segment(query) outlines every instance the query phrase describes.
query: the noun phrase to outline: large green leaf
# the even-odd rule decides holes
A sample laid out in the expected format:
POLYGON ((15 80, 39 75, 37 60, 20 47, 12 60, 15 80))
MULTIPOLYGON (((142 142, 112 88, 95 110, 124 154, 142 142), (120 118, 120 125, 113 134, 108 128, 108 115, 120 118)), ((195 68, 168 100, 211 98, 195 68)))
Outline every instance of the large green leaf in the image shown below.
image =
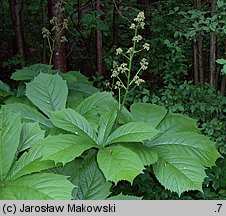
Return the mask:
POLYGON ((97 92, 99 90, 97 89, 90 84, 84 83, 74 83, 72 84, 68 84, 68 89, 71 90, 75 91, 77 93, 81 93, 82 95, 89 96, 97 92))
POLYGON ((164 131, 163 135, 175 133, 180 132, 198 132, 197 126, 196 124, 196 120, 189 118, 180 114, 177 114, 169 113, 162 121, 159 125, 158 128, 159 130, 164 131))
POLYGON ((56 163, 61 162, 61 163, 65 164, 71 161, 75 158, 79 156, 85 151, 95 146, 87 139, 86 138, 75 135, 67 134, 62 134, 64 135, 50 136, 49 136, 42 141, 41 143, 43 146, 43 160, 54 160, 55 162, 56 163))
POLYGON ((18 161, 15 162, 7 177, 7 180, 14 180, 18 178, 32 173, 39 172, 43 170, 49 169, 55 167, 55 163, 52 161, 47 161, 41 160, 42 156, 42 147, 41 145, 37 145, 33 147, 27 152, 24 152, 22 156, 20 157, 18 161))
MULTIPOLYGON (((118 103, 117 100, 114 99, 111 93, 107 92, 98 92, 94 94, 87 98, 83 101, 76 107, 76 111, 85 117, 90 121, 90 118, 94 119, 93 116, 97 116, 97 124, 99 121, 99 117, 101 114, 110 110, 114 107, 116 108, 118 107, 118 103)), ((118 118, 119 121, 123 123, 127 123, 131 121, 132 117, 132 116, 128 110, 124 107, 123 107, 120 114, 118 118)))
POLYGON ((141 161, 139 156, 134 152, 129 149, 119 145, 117 146, 112 146, 104 148, 99 150, 97 157, 98 164, 104 175, 107 181, 109 180, 110 181, 117 182, 121 180, 127 180, 131 182, 132 182, 137 175, 141 173, 144 168, 142 161, 141 161))
POLYGON ((5 107, 15 113, 19 113, 22 119, 25 119, 27 121, 37 122, 44 126, 51 128, 52 126, 51 122, 43 115, 35 109, 27 105, 20 103, 14 103, 12 104, 7 104, 7 105, 3 107, 5 107))
MULTIPOLYGON (((220 155, 217 151, 215 147, 213 142, 209 140, 210 139, 200 134, 189 132, 180 132, 182 133, 168 134, 164 136, 163 135, 151 141, 147 141, 145 144, 150 147, 154 148, 154 151, 155 149, 159 155, 161 151, 161 157, 164 157, 164 154, 168 154, 169 153, 173 155, 173 156, 178 155, 184 154, 191 158, 200 162, 203 166, 210 167, 215 165, 215 163, 216 159, 220 157, 220 155)), ((183 161, 180 162, 183 163, 183 161)))
POLYGON ((142 143, 124 143, 119 145, 125 147, 129 149, 135 153, 136 153, 138 157, 139 157, 142 162, 144 166, 152 164, 158 161, 158 154, 153 149, 143 145, 142 143))
POLYGON ((35 105, 49 117, 51 112, 59 110, 65 108, 68 91, 68 90, 66 82, 58 74, 54 75, 40 73, 37 77, 35 77, 33 81, 27 84, 26 89, 26 95, 32 102, 35 105))
POLYGON ((198 190, 202 191, 202 183, 206 175, 204 171, 204 168, 198 161, 186 156, 186 154, 176 155, 178 154, 166 153, 165 152, 159 156, 159 161, 153 165, 154 172, 157 178, 162 185, 166 188, 174 192, 176 192, 180 195, 182 192, 190 190, 198 190))
POLYGON ((100 118, 98 134, 98 138, 97 140, 98 144, 101 144, 105 142, 110 134, 117 117, 117 110, 115 109, 113 109, 108 112, 104 113, 100 118))
POLYGON ((91 84, 90 82, 89 82, 87 77, 82 74, 78 71, 70 71, 66 73, 62 73, 59 75, 61 75, 63 79, 67 81, 67 83, 84 83, 92 85, 91 84))
POLYGON ((90 139, 93 143, 95 143, 96 137, 95 131, 91 124, 81 115, 75 111, 71 109, 65 109, 60 111, 54 112, 51 116, 51 120, 56 127, 60 128, 73 133, 77 135, 86 137, 90 139))
POLYGON ((32 146, 38 141, 44 138, 45 132, 45 131, 40 129, 39 125, 36 121, 36 123, 24 123, 22 127, 21 135, 20 140, 20 149, 18 150, 22 151, 26 149, 31 147, 32 146))
POLYGON ((108 138, 106 142, 106 144, 109 144, 121 142, 141 142, 145 140, 150 140, 154 137, 160 132, 157 130, 149 124, 144 122, 131 122, 121 126, 114 131, 108 138))
POLYGON ((5 182, 4 187, 0 187, 0 199, 3 200, 68 200, 72 199, 71 192, 74 186, 68 181, 66 176, 49 173, 40 173, 36 174, 33 174, 22 177, 13 181, 5 182))
POLYGON ((167 114, 167 110, 162 106, 154 105, 156 104, 135 103, 134 105, 133 103, 130 109, 131 109, 131 114, 133 115, 134 119, 134 121, 146 122, 151 124, 152 126, 156 128, 162 120, 166 115, 167 114))
POLYGON ((20 116, 9 111, 4 108, 0 110, 0 181, 4 179, 7 175, 13 162, 19 145, 19 141, 22 125, 20 116))
POLYGON ((15 70, 17 71, 13 73, 11 77, 11 79, 16 80, 31 80, 40 73, 47 73, 51 70, 51 66, 43 64, 35 64, 28 67, 25 67, 21 69, 15 70))
POLYGON ((68 163, 63 166, 57 167, 50 170, 48 171, 53 173, 62 175, 69 176, 69 178, 68 178, 73 185, 74 185, 74 188, 72 192, 73 199, 76 196, 77 192, 77 185, 78 185, 80 169, 82 165, 82 159, 83 158, 79 157, 68 163))
POLYGON ((106 180, 103 174, 99 168, 97 163, 96 160, 96 152, 87 155, 84 161, 79 173, 78 186, 77 193, 75 199, 84 200, 102 200, 106 199, 109 194, 110 196, 110 189, 112 185, 110 182, 106 182, 106 180))
POLYGON ((113 105, 114 103, 112 101, 111 94, 106 92, 98 92, 87 98, 77 106, 76 111, 82 115, 84 115, 93 110, 101 106, 102 110, 104 110, 108 111, 109 106, 107 105, 109 104, 113 105))

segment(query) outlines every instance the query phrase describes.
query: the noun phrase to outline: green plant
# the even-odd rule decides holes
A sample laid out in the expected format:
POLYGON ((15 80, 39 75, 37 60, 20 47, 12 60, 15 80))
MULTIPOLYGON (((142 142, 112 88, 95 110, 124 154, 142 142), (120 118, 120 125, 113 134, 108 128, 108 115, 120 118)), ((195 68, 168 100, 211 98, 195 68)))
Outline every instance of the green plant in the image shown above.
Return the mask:
MULTIPOLYGON (((137 175, 143 171, 145 165, 153 164, 153 169, 156 176, 161 183, 167 188, 180 194, 186 190, 202 190, 202 182, 205 176, 205 167, 214 166, 216 158, 220 156, 213 144, 208 138, 197 133, 197 129, 194 121, 181 115, 167 113, 166 108, 155 105, 139 103, 131 105, 130 112, 123 106, 119 116, 117 118, 118 103, 109 93, 103 92, 97 92, 80 102, 72 109, 66 108, 67 94, 67 86, 65 81, 57 74, 53 75, 41 73, 26 85, 26 95, 34 105, 48 117, 50 117, 50 122, 47 117, 39 118, 36 108, 29 108, 28 105, 12 103, 5 106, 10 110, 20 114, 23 119, 27 119, 38 122, 46 129, 46 137, 37 143, 43 147, 43 160, 52 160, 57 164, 61 163, 64 165, 80 156, 89 149, 95 149, 95 159, 99 168, 103 173, 106 185, 108 185, 107 181, 117 182, 123 179, 132 182, 137 175), (171 178, 166 178, 166 174, 171 176, 171 178), (27 112, 33 112, 32 115, 27 112), (24 107, 28 107, 27 111, 24 107)), ((99 186, 103 186, 103 181, 99 186)))
POLYGON ((73 185, 68 181, 66 176, 53 174, 54 173, 41 173, 40 171, 55 167, 54 161, 42 160, 42 146, 37 144, 37 142, 44 138, 44 131, 40 129, 38 123, 29 123, 21 122, 21 118, 19 114, 15 114, 11 112, 5 107, 0 110, 1 123, 0 128, 1 133, 0 152, 0 199, 43 199, 71 199, 71 192, 73 185))
MULTIPOLYGON (((41 147, 41 161, 49 161, 58 167, 45 171, 45 175, 54 172, 69 176, 74 188, 72 194, 73 199, 108 199, 112 182, 117 182, 124 180, 131 182, 142 172, 145 166, 152 166, 154 174, 160 183, 166 188, 180 195, 186 190, 197 190, 202 191, 202 184, 205 177, 205 168, 214 166, 217 159, 221 156, 216 149, 213 142, 207 137, 199 134, 196 121, 182 115, 169 113, 164 107, 148 103, 133 103, 129 110, 124 106, 132 86, 139 85, 144 81, 137 76, 143 70, 147 69, 147 59, 142 59, 138 70, 133 72, 134 55, 144 49, 148 50, 150 46, 146 43, 139 49, 137 44, 142 38, 138 33, 138 29, 144 27, 144 13, 142 12, 133 20, 137 23, 130 26, 135 32, 133 39, 133 47, 128 50, 128 57, 121 48, 117 48, 117 53, 125 57, 129 63, 114 64, 111 78, 116 79, 111 86, 119 91, 119 101, 112 97, 112 93, 98 91, 90 85, 86 78, 76 71, 65 74, 49 69, 49 66, 37 65, 19 70, 12 75, 12 79, 20 81, 24 86, 24 81, 28 81, 24 87, 23 91, 4 100, 6 104, 5 109, 21 118, 23 122, 36 123, 45 131, 45 137, 39 140, 33 145, 41 147), (40 70, 34 70, 40 66, 40 70)), ((36 171, 38 176, 41 169, 36 171)), ((28 153, 33 149, 32 145, 28 153)), ((10 195, 8 199, 14 199, 10 195)))

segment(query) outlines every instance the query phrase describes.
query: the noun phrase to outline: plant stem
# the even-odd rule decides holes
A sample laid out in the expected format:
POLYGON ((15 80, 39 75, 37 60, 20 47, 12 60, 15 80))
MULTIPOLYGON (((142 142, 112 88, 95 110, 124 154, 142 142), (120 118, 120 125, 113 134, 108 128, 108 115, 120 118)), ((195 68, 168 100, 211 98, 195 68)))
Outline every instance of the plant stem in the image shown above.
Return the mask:
MULTIPOLYGON (((132 65, 135 52, 136 54, 135 48, 136 50, 136 40, 134 40, 133 45, 133 49, 131 53, 130 52, 129 65, 129 69, 128 73, 127 82, 125 93, 121 104, 119 112, 120 112, 126 101, 129 91, 130 84, 130 80, 132 68, 132 65)), ((135 37, 137 36, 138 26, 135 30, 135 37)))

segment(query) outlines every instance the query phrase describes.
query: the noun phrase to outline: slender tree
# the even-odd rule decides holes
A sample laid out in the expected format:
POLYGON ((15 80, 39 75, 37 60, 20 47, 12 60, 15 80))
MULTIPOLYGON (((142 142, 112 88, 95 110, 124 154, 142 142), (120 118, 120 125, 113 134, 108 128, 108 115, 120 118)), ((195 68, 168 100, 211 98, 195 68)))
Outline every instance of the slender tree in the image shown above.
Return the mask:
POLYGON ((119 35, 119 0, 113 0, 114 4, 113 20, 113 45, 118 45, 119 35))
MULTIPOLYGON (((198 57, 197 55, 198 59, 198 63, 199 75, 199 82, 203 84, 204 82, 204 76, 203 59, 203 31, 202 31, 198 34, 197 41, 198 57)), ((196 6, 197 10, 201 10, 202 8, 202 0, 196 0, 196 6)))
MULTIPOLYGON (((216 87, 216 69, 215 65, 216 57, 216 36, 215 32, 212 32, 210 36, 210 55, 209 59, 210 57, 209 63, 210 61, 210 79, 209 81, 212 86, 216 87)), ((211 15, 213 16, 215 12, 216 8, 216 0, 211 0, 211 15)))
MULTIPOLYGON (((102 35, 102 31, 98 30, 96 30, 96 64, 98 73, 102 75, 103 73, 103 46, 102 35)), ((101 0, 96 0, 95 8, 97 11, 101 11, 101 0)), ((97 18, 97 21, 101 19, 100 15, 97 15, 96 20, 97 18)))
POLYGON ((65 46, 66 38, 66 31, 64 15, 64 5, 65 1, 63 0, 49 0, 48 2, 49 14, 51 18, 50 23, 51 21, 52 27, 53 36, 54 44, 53 63, 55 69, 65 72, 67 71, 66 54, 66 44, 65 46))
POLYGON ((21 15, 22 5, 21 1, 17 0, 9 0, 10 9, 12 21, 13 27, 14 25, 14 30, 16 39, 16 43, 17 51, 21 56, 24 60, 25 58, 25 50, 24 37, 22 21, 21 15))

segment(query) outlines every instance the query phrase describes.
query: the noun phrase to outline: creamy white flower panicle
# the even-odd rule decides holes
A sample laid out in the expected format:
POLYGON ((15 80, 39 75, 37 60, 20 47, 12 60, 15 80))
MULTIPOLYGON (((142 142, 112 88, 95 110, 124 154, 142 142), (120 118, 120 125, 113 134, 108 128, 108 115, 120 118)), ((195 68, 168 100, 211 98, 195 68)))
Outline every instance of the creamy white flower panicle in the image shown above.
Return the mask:
POLYGON ((134 36, 132 40, 133 41, 140 42, 138 41, 142 40, 142 36, 140 35, 136 35, 138 36, 134 36))
POLYGON ((134 20, 136 22, 142 22, 146 19, 145 18, 144 12, 140 12, 134 20))
POLYGON ((117 68, 113 68, 115 69, 111 69, 112 73, 111 78, 116 77, 119 75, 118 70, 117 72, 117 68))
POLYGON ((133 51, 133 47, 130 47, 127 52, 127 53, 131 53, 133 51))
POLYGON ((148 59, 143 58, 140 62, 141 68, 142 70, 146 70, 147 69, 149 64, 147 60, 148 59))
POLYGON ((124 72, 129 71, 129 68, 128 68, 126 63, 122 63, 117 69, 118 72, 121 73, 126 73, 124 72))
POLYGON ((136 75, 135 74, 133 81, 134 79, 135 84, 138 86, 142 83, 146 82, 138 76, 136 75))
POLYGON ((116 51, 116 55, 120 55, 123 51, 122 48, 117 48, 116 51))
POLYGON ((136 27, 136 26, 133 22, 130 27, 130 29, 135 29, 136 27))
POLYGON ((142 29, 144 29, 145 23, 146 22, 141 22, 140 25, 142 29))
POLYGON ((147 43, 146 42, 143 46, 143 48, 147 50, 148 52, 150 48, 150 45, 147 43))

